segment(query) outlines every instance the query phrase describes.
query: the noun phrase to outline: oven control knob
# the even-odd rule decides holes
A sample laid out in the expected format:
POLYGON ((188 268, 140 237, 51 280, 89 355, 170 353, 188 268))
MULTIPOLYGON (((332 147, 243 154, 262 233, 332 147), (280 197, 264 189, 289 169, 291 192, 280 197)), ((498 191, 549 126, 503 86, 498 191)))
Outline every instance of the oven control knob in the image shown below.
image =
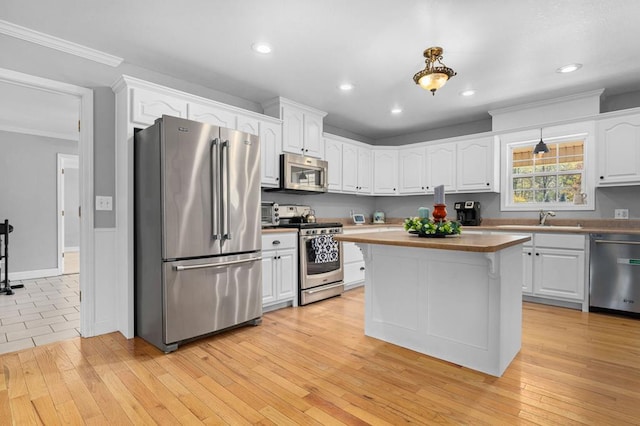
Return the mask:
POLYGON ((311 230, 310 233, 312 234, 316 234, 317 231, 315 230, 311 230))
POLYGON ((319 233, 324 233, 327 231, 323 229, 319 231, 321 232, 319 233))

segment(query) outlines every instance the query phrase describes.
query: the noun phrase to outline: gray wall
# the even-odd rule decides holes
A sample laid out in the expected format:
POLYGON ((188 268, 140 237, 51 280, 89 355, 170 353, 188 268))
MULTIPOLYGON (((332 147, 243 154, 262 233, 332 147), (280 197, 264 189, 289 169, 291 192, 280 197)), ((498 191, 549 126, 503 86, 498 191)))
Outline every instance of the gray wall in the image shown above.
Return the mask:
POLYGON ((80 233, 79 210, 80 203, 79 194, 79 168, 73 168, 65 167, 64 172, 64 204, 63 208, 65 213, 63 218, 64 222, 64 247, 65 251, 71 248, 80 246, 80 233))
MULTIPOLYGON (((631 219, 640 219, 640 186, 629 186, 627 187, 603 188, 596 188, 596 209, 592 211, 557 211, 556 219, 571 218, 596 219, 613 218, 615 208, 627 208, 631 219)), ((492 193, 480 193, 478 194, 446 194, 445 199, 449 217, 455 217, 455 211, 452 205, 457 201, 464 201, 469 200, 480 201, 482 216, 492 218, 537 218, 537 212, 500 212, 500 194, 492 193)), ((417 216, 417 208, 422 207, 433 208, 434 201, 432 195, 422 196, 394 197, 376 197, 375 209, 385 212, 387 217, 400 217, 417 216)))
POLYGON ((298 204, 311 206, 315 210, 317 218, 348 218, 351 210, 355 213, 362 213, 366 215, 372 215, 375 209, 376 197, 364 196, 358 196, 351 194, 335 194, 331 193, 311 195, 296 195, 262 191, 262 201, 273 201, 282 204, 298 204))
POLYGON ((56 184, 57 162, 57 153, 78 154, 78 142, 51 138, 0 131, 0 220, 8 219, 14 227, 14 231, 10 235, 10 256, 9 273, 17 272, 57 268, 57 188, 56 184))

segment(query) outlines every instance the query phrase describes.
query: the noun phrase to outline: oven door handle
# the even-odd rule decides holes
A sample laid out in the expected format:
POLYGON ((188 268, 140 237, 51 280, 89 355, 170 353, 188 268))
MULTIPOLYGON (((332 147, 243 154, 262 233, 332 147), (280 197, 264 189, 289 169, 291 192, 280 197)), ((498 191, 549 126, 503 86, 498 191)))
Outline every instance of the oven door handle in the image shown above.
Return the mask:
POLYGON ((329 236, 333 237, 333 235, 338 235, 336 234, 313 234, 315 235, 307 236, 300 236, 300 240, 302 241, 306 241, 322 236, 329 236))
POLYGON ((306 290, 304 292, 310 295, 313 294, 331 289, 339 287, 344 285, 344 283, 342 282, 336 284, 328 286, 324 286, 321 288, 316 289, 306 290))

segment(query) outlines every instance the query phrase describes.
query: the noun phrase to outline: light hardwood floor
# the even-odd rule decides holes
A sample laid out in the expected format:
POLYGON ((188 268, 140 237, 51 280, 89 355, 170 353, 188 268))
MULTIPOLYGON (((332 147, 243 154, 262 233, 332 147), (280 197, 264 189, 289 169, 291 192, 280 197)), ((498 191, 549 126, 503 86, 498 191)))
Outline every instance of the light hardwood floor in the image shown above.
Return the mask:
POLYGON ((0 356, 0 424, 201 424, 373 424, 520 424, 567 425, 571 424, 616 425, 640 423, 640 321, 533 304, 524 304, 522 349, 502 378, 495 378, 363 336, 363 290, 357 289, 336 298, 300 308, 265 313, 262 326, 245 327, 193 342, 166 356, 140 339, 125 340, 118 332, 89 339, 79 338, 0 356))

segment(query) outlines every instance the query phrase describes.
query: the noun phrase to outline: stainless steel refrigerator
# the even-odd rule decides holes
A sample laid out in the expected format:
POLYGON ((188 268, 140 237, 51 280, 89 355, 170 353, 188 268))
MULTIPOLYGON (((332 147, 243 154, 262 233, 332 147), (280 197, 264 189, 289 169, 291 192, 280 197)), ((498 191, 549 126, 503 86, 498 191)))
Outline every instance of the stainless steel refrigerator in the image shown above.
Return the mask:
POLYGON ((261 280, 260 169, 260 147, 258 137, 233 130, 164 115, 148 128, 137 132, 134 137, 135 258, 135 278, 136 334, 166 352, 174 351, 181 342, 243 323, 259 323, 262 312, 261 280))

